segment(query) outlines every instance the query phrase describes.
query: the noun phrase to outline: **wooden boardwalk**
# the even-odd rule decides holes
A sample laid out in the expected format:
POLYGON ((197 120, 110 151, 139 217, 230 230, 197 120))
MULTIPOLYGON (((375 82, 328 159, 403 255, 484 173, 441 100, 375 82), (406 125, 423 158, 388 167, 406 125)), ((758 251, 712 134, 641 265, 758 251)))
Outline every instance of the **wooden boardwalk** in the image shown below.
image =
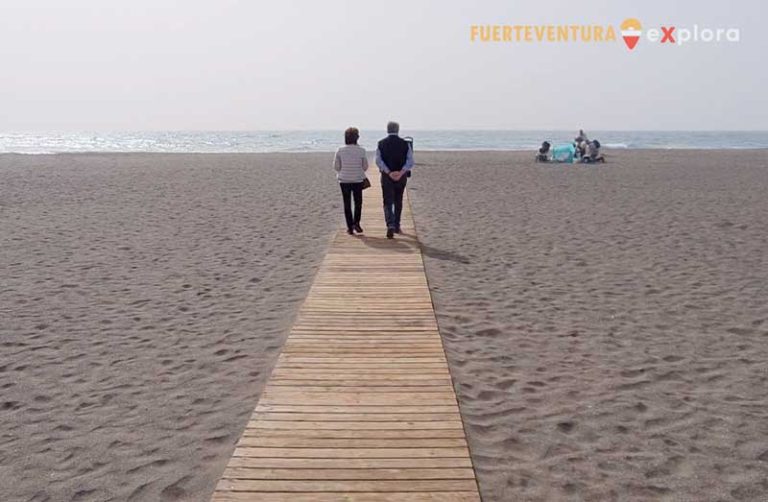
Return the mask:
POLYGON ((213 501, 304 502, 342 501, 347 502, 478 502, 480 498, 462 424, 432 306, 420 249, 407 202, 402 219, 404 234, 386 240, 378 175, 371 174, 373 187, 365 192, 363 223, 365 237, 353 237, 340 230, 335 237, 295 323, 264 392, 213 495, 213 501))

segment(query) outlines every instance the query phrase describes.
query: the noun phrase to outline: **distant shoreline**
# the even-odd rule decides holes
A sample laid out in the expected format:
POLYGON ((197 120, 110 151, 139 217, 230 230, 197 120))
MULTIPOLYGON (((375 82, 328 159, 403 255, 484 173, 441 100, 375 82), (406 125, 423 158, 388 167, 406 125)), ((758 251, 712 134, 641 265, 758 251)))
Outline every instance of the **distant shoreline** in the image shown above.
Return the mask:
MULTIPOLYGON (((269 151, 239 152, 232 152, 222 151, 218 152, 196 151, 183 152, 177 151, 76 151, 58 152, 0 152, 0 156, 49 156, 60 155, 65 156, 92 155, 225 155, 249 156, 254 155, 285 155, 289 156, 298 155, 333 154, 335 150, 316 150, 314 151, 287 151, 273 152, 269 151)), ((768 150, 768 146, 764 147, 718 147, 714 148, 698 147, 637 148, 627 147, 604 147, 604 151, 609 152, 673 152, 677 151, 688 152, 729 152, 736 151, 740 152, 761 151, 768 150)), ((535 147, 529 149, 519 148, 511 149, 417 149, 417 152, 432 153, 506 153, 535 152, 535 147)))
MULTIPOLYGON (((33 154, 69 152, 75 153, 90 152, 128 153, 139 152, 220 153, 277 153, 334 152, 343 142, 343 131, 308 130, 304 131, 237 131, 93 132, 72 132, 6 133, 0 134, 0 152, 33 154)), ((612 131, 586 130, 589 139, 598 139, 605 150, 673 150, 722 149, 735 150, 768 148, 768 131, 612 131)), ((545 140, 555 145, 573 141, 579 131, 547 130, 513 131, 509 130, 404 130, 400 133, 404 137, 413 136, 415 151, 450 152, 536 151, 545 140)), ((359 144, 368 150, 373 150, 384 131, 362 129, 359 144)))

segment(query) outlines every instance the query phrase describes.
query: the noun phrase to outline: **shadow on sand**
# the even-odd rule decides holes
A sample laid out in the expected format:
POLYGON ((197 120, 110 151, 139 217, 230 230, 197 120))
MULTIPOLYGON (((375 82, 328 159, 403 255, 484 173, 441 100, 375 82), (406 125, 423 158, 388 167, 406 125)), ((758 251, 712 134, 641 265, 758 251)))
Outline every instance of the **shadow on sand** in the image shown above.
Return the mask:
POLYGON ((467 257, 459 254, 425 245, 417 240, 414 235, 404 233, 396 236, 396 239, 388 239, 384 237, 373 237, 368 235, 364 235, 360 237, 364 244, 375 249, 385 249, 394 251, 400 253, 410 253, 420 251, 426 256, 430 258, 464 264, 472 263, 467 257))

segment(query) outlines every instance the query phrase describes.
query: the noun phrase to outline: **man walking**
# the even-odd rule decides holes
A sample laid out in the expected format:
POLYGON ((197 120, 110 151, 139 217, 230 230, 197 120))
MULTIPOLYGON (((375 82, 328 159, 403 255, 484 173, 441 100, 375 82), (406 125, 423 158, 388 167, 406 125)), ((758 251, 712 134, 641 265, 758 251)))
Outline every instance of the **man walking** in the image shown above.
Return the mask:
POLYGON ((401 220, 403 197, 409 172, 414 165, 413 152, 408 143, 399 136, 399 124, 395 122, 388 122, 387 127, 387 137, 379 141, 376 153, 376 163, 381 173, 381 183, 383 196, 384 214, 387 227, 387 238, 392 239, 395 233, 401 233, 401 220))

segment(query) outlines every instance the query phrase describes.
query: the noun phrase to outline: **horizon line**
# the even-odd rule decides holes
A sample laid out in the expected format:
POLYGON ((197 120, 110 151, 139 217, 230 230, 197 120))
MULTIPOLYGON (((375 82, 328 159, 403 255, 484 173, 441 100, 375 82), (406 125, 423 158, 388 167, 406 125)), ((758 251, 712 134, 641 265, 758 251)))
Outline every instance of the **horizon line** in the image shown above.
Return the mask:
MULTIPOLYGON (((259 128, 255 129, 100 129, 74 129, 70 130, 56 129, 36 129, 4 130, 0 132, 0 136, 10 134, 65 134, 88 133, 106 134, 115 133, 239 133, 260 133, 279 132, 283 133, 298 132, 338 132, 344 130, 340 128, 282 128, 266 129, 259 128)), ((481 128, 409 128, 403 130, 418 132, 473 132, 477 131, 490 132, 565 132, 579 129, 547 128, 515 129, 479 127, 481 128)), ((663 132, 738 133, 768 133, 768 128, 763 129, 628 129, 597 128, 587 130, 602 132, 663 132)), ((362 130, 370 131, 380 129, 384 131, 385 127, 364 127, 352 126, 362 130)))

